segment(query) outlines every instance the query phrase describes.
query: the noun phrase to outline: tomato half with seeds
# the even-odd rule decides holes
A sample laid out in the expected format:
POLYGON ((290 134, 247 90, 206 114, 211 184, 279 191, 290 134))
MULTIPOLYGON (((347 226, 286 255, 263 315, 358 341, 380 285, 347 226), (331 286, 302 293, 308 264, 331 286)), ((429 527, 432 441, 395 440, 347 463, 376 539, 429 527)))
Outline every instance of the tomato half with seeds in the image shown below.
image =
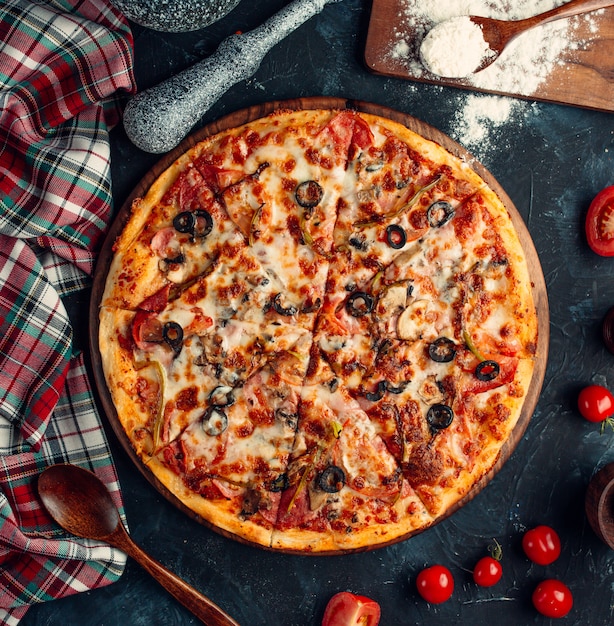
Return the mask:
POLYGON ((379 604, 375 601, 365 596, 354 594, 346 591, 337 593, 329 600, 323 617, 322 626, 378 626, 380 620, 381 612, 379 604))
POLYGON ((604 189, 596 195, 589 207, 585 221, 585 230, 589 246, 596 253, 602 256, 614 256, 614 184, 604 189))
POLYGON ((560 581, 555 579, 547 579, 538 584, 532 595, 532 601, 538 612, 547 617, 554 618, 561 618, 567 615, 571 610, 573 606, 573 596, 569 587, 560 581))

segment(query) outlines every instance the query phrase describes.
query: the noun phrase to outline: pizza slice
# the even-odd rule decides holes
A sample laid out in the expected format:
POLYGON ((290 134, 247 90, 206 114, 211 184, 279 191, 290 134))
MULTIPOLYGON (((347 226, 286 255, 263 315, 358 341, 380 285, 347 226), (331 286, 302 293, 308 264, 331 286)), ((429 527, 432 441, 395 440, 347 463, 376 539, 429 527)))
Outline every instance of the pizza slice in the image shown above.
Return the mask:
POLYGON ((411 294, 397 321, 396 330, 399 339, 433 339, 441 335, 465 345, 481 360, 499 356, 534 359, 537 342, 537 321, 527 266, 517 235, 510 227, 510 220, 494 193, 484 188, 456 207, 454 219, 447 225, 425 235, 419 249, 409 249, 395 259, 384 271, 380 285, 397 287, 406 284, 411 294))
POLYGON ((109 277, 101 301, 101 305, 134 310, 144 301, 165 288, 178 292, 208 270, 227 249, 233 250, 244 243, 244 237, 230 219, 215 193, 202 176, 192 165, 190 153, 186 153, 161 175, 152 185, 145 196, 134 200, 127 225, 114 243, 114 254, 108 273, 109 277))
POLYGON ((358 286, 366 291, 370 281, 377 279, 396 257, 408 250, 420 247, 424 237, 428 234, 436 238, 440 229, 453 220, 457 208, 485 184, 471 169, 451 157, 443 158, 438 146, 397 123, 363 114, 359 122, 368 129, 360 135, 362 141, 351 144, 343 194, 339 207, 329 279, 331 290, 339 297, 358 286))
POLYGON ((347 113, 297 111, 290 114, 275 113, 264 121, 241 128, 219 143, 206 144, 194 161, 194 166, 213 188, 231 218, 243 234, 252 252, 264 268, 272 272, 283 285, 284 303, 280 308, 314 317, 324 297, 330 252, 337 215, 338 200, 342 192, 351 128, 347 113))
POLYGON ((295 436, 299 390, 307 365, 311 337, 305 330, 273 323, 259 340, 262 329, 245 325, 241 333, 235 329, 227 340, 224 358, 209 354, 201 336, 193 332, 173 346, 152 341, 150 346, 137 345, 129 335, 134 312, 106 309, 101 319, 101 332, 109 328, 125 328, 128 337, 117 333, 109 339, 116 344, 105 352, 115 360, 112 367, 107 362, 108 379, 120 421, 130 435, 138 455, 171 492, 194 511, 221 528, 268 545, 266 533, 275 519, 281 489, 280 482, 295 436))
POLYGON ((369 121, 370 135, 364 134, 362 145, 352 144, 346 177, 345 193, 340 203, 327 282, 327 291, 316 329, 316 338, 338 375, 348 377, 347 384, 352 388, 359 387, 364 374, 373 364, 379 350, 386 347, 389 340, 410 340, 437 332, 435 326, 444 324, 451 314, 439 300, 446 285, 437 284, 433 273, 439 273, 444 282, 466 255, 461 246, 444 233, 455 233, 452 223, 458 210, 476 194, 483 183, 471 169, 462 167, 454 160, 437 158, 433 145, 400 125, 364 117, 362 123, 369 121), (445 245, 438 244, 444 238, 445 245))
POLYGON ((207 361, 208 366, 216 369, 218 378, 231 382, 244 379, 275 351, 292 344, 312 327, 312 313, 302 312, 288 304, 284 286, 273 272, 262 266, 240 232, 235 229, 233 236, 223 240, 205 271, 183 284, 168 282, 141 302, 133 304, 132 315, 123 316, 124 309, 103 304, 101 310, 100 342, 103 353, 114 349, 115 344, 120 345, 120 340, 107 336, 115 328, 110 320, 121 319, 124 323, 115 327, 123 345, 132 347, 137 360, 143 358, 158 361, 166 367, 175 360, 185 345, 197 346, 201 353, 191 355, 194 359, 207 361))
POLYGON ((421 245, 409 249, 399 255, 388 267, 367 283, 358 285, 349 292, 337 293, 326 299, 316 328, 315 338, 335 372, 349 389, 362 393, 374 392, 363 379, 374 368, 378 359, 395 350, 395 345, 422 340, 433 340, 441 335, 450 334, 454 336, 457 314, 455 307, 450 300, 449 286, 453 284, 453 276, 456 265, 448 266, 443 255, 440 263, 433 267, 425 261, 427 253, 421 245))
POLYGON ((347 391, 320 355, 315 343, 312 349, 308 375, 301 391, 298 415, 299 429, 286 474, 287 485, 282 493, 272 543, 275 548, 295 548, 300 545, 302 550, 317 552, 348 550, 376 544, 382 545, 429 524, 432 519, 402 473, 401 466, 388 450, 367 415, 347 391))
POLYGON ((246 537, 246 526, 252 529, 247 534, 270 532, 276 519, 282 489, 285 485, 286 467, 293 447, 297 427, 299 394, 306 367, 309 338, 305 336, 292 349, 279 351, 240 385, 233 388, 226 386, 217 386, 197 408, 199 415, 190 417, 187 425, 158 452, 160 462, 178 474, 190 491, 200 495, 203 501, 199 509, 220 528, 246 537), (218 508, 220 502, 227 515, 220 515, 218 508), (212 511, 212 518, 204 511, 212 511))
POLYGON ((380 353, 373 368, 363 379, 364 393, 355 393, 357 400, 391 453, 402 467, 403 473, 432 516, 438 517, 458 502, 477 481, 491 469, 500 451, 502 442, 509 436, 516 424, 532 372, 532 361, 501 356, 496 367, 491 363, 479 368, 480 362, 462 341, 458 343, 443 336, 431 341, 393 342, 386 351, 380 353))

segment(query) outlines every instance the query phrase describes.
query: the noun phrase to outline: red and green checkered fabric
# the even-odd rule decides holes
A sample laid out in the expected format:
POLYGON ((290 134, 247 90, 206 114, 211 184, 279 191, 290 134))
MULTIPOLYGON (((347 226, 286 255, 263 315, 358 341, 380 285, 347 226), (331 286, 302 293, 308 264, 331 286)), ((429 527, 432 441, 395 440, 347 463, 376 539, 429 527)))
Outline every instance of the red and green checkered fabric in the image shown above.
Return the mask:
POLYGON ((125 556, 106 545, 65 536, 42 509, 35 490, 37 474, 48 465, 65 461, 92 469, 105 481, 121 508, 121 499, 115 471, 80 354, 73 354, 72 325, 61 298, 85 287, 92 273, 96 251, 112 213, 108 131, 119 119, 118 92, 134 92, 132 36, 125 18, 104 0, 0 0, 0 623, 17 624, 30 605, 116 581, 123 571, 125 556))

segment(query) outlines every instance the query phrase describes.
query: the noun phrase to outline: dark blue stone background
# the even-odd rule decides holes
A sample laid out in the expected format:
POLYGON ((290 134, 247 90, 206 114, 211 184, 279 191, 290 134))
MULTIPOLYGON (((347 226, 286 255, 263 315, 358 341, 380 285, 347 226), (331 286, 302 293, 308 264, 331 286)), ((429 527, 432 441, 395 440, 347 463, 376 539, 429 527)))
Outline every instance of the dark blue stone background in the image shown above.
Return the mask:
MULTIPOLYGON (((491 131, 490 138, 498 146, 468 146, 504 187, 527 223, 543 266, 550 304, 551 336, 549 362, 541 397, 526 434, 505 466, 477 497, 449 519, 407 542, 371 552, 339 557, 297 557, 258 550, 221 537, 173 508, 141 477, 109 431, 124 494, 129 525, 136 542, 227 610, 243 626, 319 626, 327 600, 337 591, 349 590, 371 596, 382 604, 382 626, 424 624, 436 626, 491 624, 517 626, 557 622, 539 616, 531 606, 531 590, 545 577, 561 578, 574 590, 574 611, 559 623, 577 626, 606 626, 614 623, 614 552, 595 537, 584 515, 584 497, 589 478, 599 467, 614 460, 614 431, 600 435, 598 428, 582 420, 574 407, 578 389, 592 381, 614 387, 614 357, 601 344, 599 328, 603 315, 614 302, 614 260, 596 257, 585 244, 582 222, 590 200, 603 187, 614 183, 614 115, 556 105, 523 103, 521 115, 514 115, 491 131), (546 568, 530 564, 524 556, 519 543, 525 529, 541 522, 555 527, 562 539, 561 559, 546 568), (430 606, 418 597, 412 580, 422 567, 438 562, 448 565, 456 577, 454 598, 440 606, 430 606), (494 537, 504 546, 504 579, 493 589, 480 589, 472 583, 470 570, 494 537)), ((419 118, 456 138, 455 117, 465 94, 450 88, 415 84, 371 74, 362 62, 371 4, 365 0, 342 0, 308 22, 268 54, 254 79, 233 87, 203 118, 203 124, 241 108, 265 101, 319 95, 353 98, 386 105, 419 118)), ((98 626, 123 624, 134 626, 193 624, 197 621, 131 561, 122 579, 110 587, 32 608, 22 623, 26 625, 98 626)), ((281 0, 243 1, 230 15, 198 33, 164 34, 135 26, 136 74, 141 90, 155 84, 213 52, 222 39, 237 30, 251 30, 284 5, 281 0)), ((114 193, 117 208, 159 157, 138 151, 118 128, 112 132, 114 193)), ((87 316, 86 300, 77 304, 87 316)))

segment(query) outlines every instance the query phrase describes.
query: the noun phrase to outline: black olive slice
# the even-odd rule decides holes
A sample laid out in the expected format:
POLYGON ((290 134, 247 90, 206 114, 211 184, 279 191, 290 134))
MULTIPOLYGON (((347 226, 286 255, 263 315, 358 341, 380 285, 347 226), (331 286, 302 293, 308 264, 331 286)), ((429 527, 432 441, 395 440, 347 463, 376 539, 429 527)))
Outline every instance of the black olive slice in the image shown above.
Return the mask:
POLYGON ((365 292, 355 291, 348 298, 346 302, 346 309, 350 315, 357 317, 361 317, 371 312, 374 307, 374 298, 365 292))
POLYGON ((297 307, 292 305, 285 307, 281 304, 281 293, 277 293, 274 297, 272 303, 273 309, 280 315, 287 316, 291 316, 295 315, 298 311, 297 307))
POLYGON ((340 491, 345 484, 345 472, 339 467, 334 465, 330 465, 319 474, 316 481, 317 486, 322 490, 328 493, 336 493, 340 491))
POLYGON ((400 226, 396 224, 390 224, 386 229, 386 240, 389 246, 394 249, 398 249, 403 248, 407 241, 407 236, 405 230, 400 226))
POLYGON ((233 387, 222 385, 215 387, 209 395, 209 401, 212 406, 223 407, 231 406, 235 401, 233 387))
POLYGON ((203 238, 207 237, 213 229, 213 219, 209 212, 200 209, 193 212, 196 218, 192 234, 194 237, 203 238))
POLYGON ((319 297, 314 301, 305 303, 301 309, 301 313, 307 314, 308 313, 312 313, 320 309, 322 305, 322 301, 319 297))
POLYGON ((265 161, 259 165, 255 172, 251 175, 254 179, 258 180, 262 172, 269 167, 270 167, 270 163, 265 161))
POLYGON ((195 223, 196 219, 194 213, 189 211, 185 211, 176 215, 173 220, 173 226, 178 232, 185 233, 192 233, 195 223))
POLYGON ((436 201, 427 209, 427 216, 428 222, 431 227, 442 227, 445 225, 454 217, 455 211, 451 204, 446 201, 436 201))
POLYGON ((384 395, 387 389, 387 383, 384 379, 378 383, 375 392, 369 392, 365 393, 365 398, 371 402, 376 402, 380 400, 384 395))
POLYGON ((177 355, 181 350, 183 342, 183 329, 178 323, 170 321, 164 324, 162 333, 164 341, 169 345, 177 355))
POLYGON ((194 211, 185 211, 177 214, 173 220, 173 226, 178 232, 190 234, 194 237, 204 238, 210 233, 213 228, 213 219, 209 212, 202 209, 194 211))
POLYGON ((202 417, 202 426, 205 433, 210 436, 217 436, 223 433, 228 426, 228 419, 226 414, 219 406, 209 406, 202 417))
POLYGON ((456 352, 456 347, 453 341, 445 337, 440 337, 430 344, 428 349, 430 357, 433 361, 443 363, 452 361, 454 359, 456 352))
POLYGON ((494 379, 498 376, 500 372, 500 368, 498 363, 494 361, 490 360, 485 360, 478 364, 475 369, 475 376, 481 381, 490 381, 494 379))
POLYGON ((274 480, 269 484, 268 490, 274 493, 286 490, 290 485, 289 479, 287 473, 281 474, 274 480))
POLYGON ((428 424, 435 430, 441 430, 449 427, 452 423, 454 415, 452 408, 443 404, 434 404, 428 410, 426 419, 428 424))
POLYGON ((608 310, 605 316, 602 323, 602 337, 607 349, 614 354, 614 306, 608 310))
POLYGON ((313 208, 319 204, 323 196, 323 189, 317 181, 313 180, 309 180, 303 182, 298 185, 295 191, 295 197, 298 204, 304 208, 313 208))

